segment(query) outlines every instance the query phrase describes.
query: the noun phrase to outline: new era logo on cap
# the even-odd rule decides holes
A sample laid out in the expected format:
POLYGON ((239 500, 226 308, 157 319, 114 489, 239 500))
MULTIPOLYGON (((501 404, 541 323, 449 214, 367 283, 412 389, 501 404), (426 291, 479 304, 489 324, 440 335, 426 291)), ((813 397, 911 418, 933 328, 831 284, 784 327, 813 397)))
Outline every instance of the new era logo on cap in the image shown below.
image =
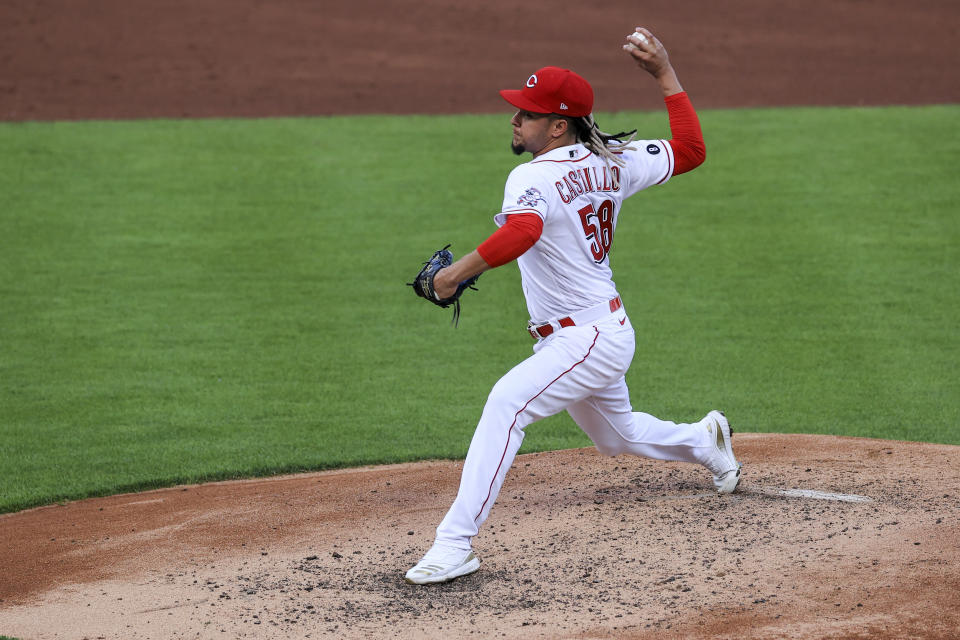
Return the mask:
POLYGON ((517 108, 535 113, 553 113, 577 117, 591 115, 594 96, 592 88, 586 80, 571 70, 557 67, 544 67, 529 76, 522 90, 500 90, 501 97, 517 108))

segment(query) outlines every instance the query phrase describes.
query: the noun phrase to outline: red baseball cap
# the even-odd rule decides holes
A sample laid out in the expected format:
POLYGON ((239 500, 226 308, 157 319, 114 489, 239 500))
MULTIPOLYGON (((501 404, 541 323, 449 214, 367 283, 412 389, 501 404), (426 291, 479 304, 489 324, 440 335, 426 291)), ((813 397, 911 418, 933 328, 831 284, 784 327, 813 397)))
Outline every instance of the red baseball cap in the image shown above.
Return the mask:
POLYGON ((528 77, 523 89, 517 90, 501 90, 500 95, 509 103, 519 109, 536 113, 549 113, 577 117, 590 115, 592 111, 594 96, 591 86, 585 79, 571 70, 549 66, 540 69, 528 77))

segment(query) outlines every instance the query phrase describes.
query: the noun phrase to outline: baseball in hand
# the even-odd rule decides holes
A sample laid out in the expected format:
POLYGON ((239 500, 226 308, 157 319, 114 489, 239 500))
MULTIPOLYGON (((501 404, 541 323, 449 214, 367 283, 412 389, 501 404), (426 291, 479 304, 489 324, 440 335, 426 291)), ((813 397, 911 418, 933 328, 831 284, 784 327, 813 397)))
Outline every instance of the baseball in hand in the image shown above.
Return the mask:
POLYGON ((649 44, 649 40, 645 35, 645 34, 639 32, 635 32, 630 34, 629 33, 628 37, 633 36, 637 38, 644 44, 649 44))

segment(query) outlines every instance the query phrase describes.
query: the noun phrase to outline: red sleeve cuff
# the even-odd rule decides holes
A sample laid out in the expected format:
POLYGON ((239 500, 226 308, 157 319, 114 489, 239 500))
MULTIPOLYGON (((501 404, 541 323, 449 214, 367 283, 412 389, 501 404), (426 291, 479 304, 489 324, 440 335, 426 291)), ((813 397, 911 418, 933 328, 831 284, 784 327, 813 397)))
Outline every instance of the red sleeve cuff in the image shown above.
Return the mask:
POLYGON ((490 267, 497 267, 511 262, 527 251, 539 238, 542 232, 543 222, 539 215, 533 213, 509 214, 505 223, 477 248, 478 253, 490 267))

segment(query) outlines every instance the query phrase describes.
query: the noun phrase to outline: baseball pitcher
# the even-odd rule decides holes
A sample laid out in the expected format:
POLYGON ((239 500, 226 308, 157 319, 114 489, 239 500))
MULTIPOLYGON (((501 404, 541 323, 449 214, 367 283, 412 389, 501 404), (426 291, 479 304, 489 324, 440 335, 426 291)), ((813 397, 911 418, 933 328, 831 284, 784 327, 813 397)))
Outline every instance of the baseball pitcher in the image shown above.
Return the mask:
POLYGON ((672 140, 636 140, 636 132, 611 134, 600 131, 592 116, 594 93, 587 80, 567 69, 545 67, 528 76, 520 89, 499 92, 517 110, 512 119, 512 149, 518 155, 530 153, 533 159, 516 167, 507 178, 501 212, 493 217, 499 229, 470 253, 453 262, 452 255, 421 271, 414 286, 418 294, 444 306, 454 303, 482 272, 517 260, 530 319, 527 329, 534 340, 533 354, 502 377, 489 394, 465 460, 457 496, 436 531, 435 543, 422 560, 405 574, 411 584, 441 583, 478 570, 480 563, 470 544, 489 513, 524 437, 526 426, 565 409, 604 455, 625 454, 700 464, 711 473, 716 490, 723 495, 736 490, 742 470, 733 453, 730 427, 723 413, 713 410, 697 423, 679 424, 633 410, 624 378, 635 352, 634 329, 611 275, 610 256, 623 200, 650 186, 666 184, 671 177, 694 169, 704 161, 705 149, 698 117, 673 68, 663 45, 647 28, 638 27, 627 38, 624 51, 656 81, 665 98, 672 140))

